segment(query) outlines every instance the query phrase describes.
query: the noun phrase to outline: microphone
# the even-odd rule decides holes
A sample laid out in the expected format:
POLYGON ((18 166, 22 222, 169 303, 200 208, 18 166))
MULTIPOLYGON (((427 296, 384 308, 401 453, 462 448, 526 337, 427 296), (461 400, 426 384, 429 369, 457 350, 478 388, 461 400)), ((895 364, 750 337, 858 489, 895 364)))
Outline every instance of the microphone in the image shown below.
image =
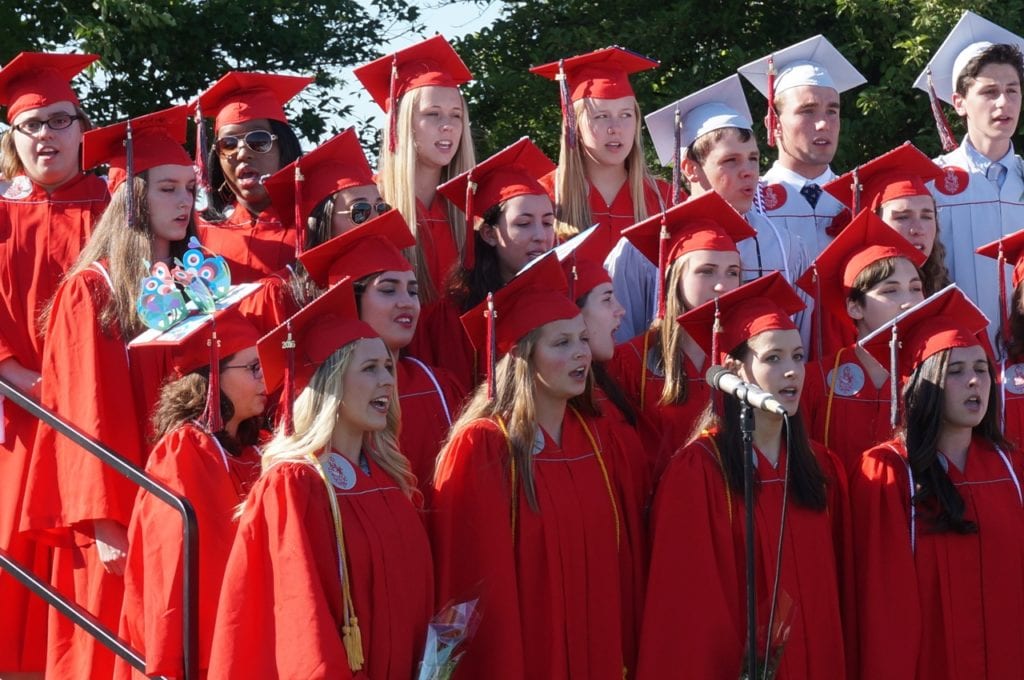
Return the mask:
POLYGON ((744 381, 720 365, 713 365, 707 370, 705 378, 707 383, 713 388, 733 396, 749 406, 771 413, 783 416, 789 415, 787 411, 772 394, 753 384, 744 381))

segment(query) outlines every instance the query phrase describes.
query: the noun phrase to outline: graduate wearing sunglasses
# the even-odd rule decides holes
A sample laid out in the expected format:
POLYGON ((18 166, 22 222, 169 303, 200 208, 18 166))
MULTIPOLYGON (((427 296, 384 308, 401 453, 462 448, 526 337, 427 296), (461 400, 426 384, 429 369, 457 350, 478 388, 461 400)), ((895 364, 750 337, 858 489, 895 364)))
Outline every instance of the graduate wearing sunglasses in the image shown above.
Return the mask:
MULTIPOLYGON (((283 226, 263 184, 264 178, 301 156, 299 141, 289 125, 283 105, 311 82, 312 78, 258 73, 229 72, 203 93, 191 104, 204 116, 214 116, 214 135, 205 164, 205 178, 209 187, 208 205, 199 224, 200 237, 205 246, 224 256, 229 262, 234 283, 250 282, 282 269, 294 262, 296 235, 294 231, 283 226)), ((202 164, 202 153, 197 150, 197 163, 202 164)))

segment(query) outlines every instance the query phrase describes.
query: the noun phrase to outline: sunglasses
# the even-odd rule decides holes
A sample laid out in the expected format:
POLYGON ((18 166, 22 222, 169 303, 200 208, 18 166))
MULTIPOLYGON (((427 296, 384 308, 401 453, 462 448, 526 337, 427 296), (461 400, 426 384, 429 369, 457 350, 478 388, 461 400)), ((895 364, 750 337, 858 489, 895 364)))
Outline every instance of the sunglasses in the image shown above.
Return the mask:
POLYGON ((253 130, 240 136, 226 135, 217 139, 214 144, 219 153, 223 155, 232 153, 238 150, 243 144, 253 152, 262 154, 267 153, 272 149, 274 141, 277 140, 277 136, 266 130, 253 130))
POLYGON ((249 371, 254 379, 258 379, 263 373, 262 367, 260 362, 257 360, 249 364, 233 365, 226 365, 222 367, 222 370, 237 368, 245 369, 249 371))
POLYGON ((360 201, 355 203, 347 210, 342 210, 336 211, 336 214, 345 214, 349 215, 352 222, 357 225, 364 223, 370 219, 374 211, 379 216, 391 210, 391 206, 382 201, 372 204, 365 201, 360 201))

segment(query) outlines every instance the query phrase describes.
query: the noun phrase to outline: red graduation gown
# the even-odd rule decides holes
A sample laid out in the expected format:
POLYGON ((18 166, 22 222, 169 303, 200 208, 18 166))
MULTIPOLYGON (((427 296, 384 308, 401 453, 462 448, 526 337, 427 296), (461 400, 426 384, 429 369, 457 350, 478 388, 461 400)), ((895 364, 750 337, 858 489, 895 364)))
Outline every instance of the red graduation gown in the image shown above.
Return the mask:
MULTIPOLYGON (((249 446, 238 456, 228 455, 214 438, 192 423, 187 423, 165 435, 152 450, 146 465, 146 472, 188 499, 195 509, 199 536, 198 588, 199 666, 204 673, 208 667, 217 603, 229 552, 237 525, 234 516, 235 510, 260 473, 259 450, 249 446)), ((129 551, 125 577, 125 597, 121 612, 119 635, 145 656, 147 673, 178 677, 182 674, 182 528, 178 512, 140 489, 129 527, 129 551)), ((125 662, 118 660, 115 677, 143 677, 125 662)))
MULTIPOLYGON (((282 463, 268 470, 254 486, 239 525, 225 571, 213 640, 209 677, 228 680, 235 678, 330 679, 352 678, 342 641, 342 596, 334 525, 324 483, 314 467, 301 463, 282 463)), ((427 624, 433 614, 433 575, 429 543, 420 515, 390 477, 371 461, 370 475, 349 466, 350 489, 335 488, 342 519, 355 613, 359 620, 366 663, 360 676, 372 680, 411 680, 421 658, 427 624)))
MULTIPOLYGON (((29 370, 40 371, 43 341, 37 327, 38 316, 56 290, 62 276, 72 266, 109 199, 105 183, 97 176, 82 174, 48 194, 23 176, 8 184, 0 200, 0 361, 12 358, 29 370)), ((0 428, 7 436, 0 438, 0 547, 16 560, 45 578, 49 571, 49 550, 17 531, 37 420, 11 403, 0 404, 0 428)), ((23 587, 5 571, 0 574, 0 671, 42 671, 45 663, 45 602, 23 587)))
POLYGON ((472 389, 482 377, 477 375, 477 356, 472 344, 465 332, 460 319, 462 312, 453 298, 445 295, 433 305, 428 306, 422 313, 414 339, 407 349, 407 353, 421 360, 431 366, 435 366, 451 373, 460 384, 472 389))
POLYGON ((418 482, 417 486, 426 497, 432 490, 435 462, 465 396, 465 391, 448 371, 432 368, 413 358, 403 357, 397 363, 397 379, 402 425, 399 441, 401 452, 409 461, 418 482))
MULTIPOLYGON (((624 183, 610 204, 606 202, 600 192, 588 181, 591 217, 594 224, 608 224, 618 233, 636 223, 629 180, 624 183)), ((671 185, 660 179, 655 179, 657 191, 649 185, 644 188, 645 205, 648 216, 660 213, 664 209, 671 206, 671 185)), ((555 199, 554 187, 556 171, 552 171, 539 180, 553 202, 555 199)), ((685 201, 687 196, 685 191, 681 191, 680 202, 685 201)))
POLYGON ((443 290, 450 270, 459 260, 459 251, 448 218, 447 201, 437 194, 428 209, 418 198, 416 202, 417 229, 417 242, 420 254, 424 259, 435 290, 439 292, 443 290))
POLYGON ((855 544, 862 679, 990 680, 1021 676, 1024 660, 1024 510, 1014 476, 1021 471, 1018 452, 1007 453, 1005 461, 992 446, 977 438, 970 447, 964 472, 948 465, 949 476, 965 503, 967 519, 977 522, 979 533, 965 535, 933 532, 920 511, 915 514, 915 548, 911 547, 910 487, 905 448, 895 440, 866 452, 851 486, 855 544))
MULTIPOLYGON (((144 395, 155 395, 159 386, 152 383, 158 372, 142 366, 142 361, 129 362, 125 341, 116 323, 107 335, 99 329, 98 314, 111 294, 105 275, 95 264, 66 280, 57 292, 49 322, 42 362, 42 403, 131 462, 143 466, 150 400, 144 395)), ((99 561, 93 538, 93 519, 110 519, 128 527, 137 487, 116 472, 47 426, 40 426, 31 459, 21 528, 57 542, 51 583, 95 614, 110 630, 116 630, 123 594, 123 578, 106 573, 99 561)), ((110 677, 114 656, 63 616, 51 610, 47 659, 47 676, 65 678, 110 677)))
MULTIPOLYGON (((741 495, 728 489, 709 438, 704 435, 678 452, 670 461, 656 493, 651 522, 652 552, 641 640, 639 679, 681 678, 735 680, 745 659, 746 623, 745 564, 745 517, 741 495)), ((779 680, 846 678, 840 605, 845 561, 849 558, 849 524, 845 476, 836 457, 815 445, 815 454, 829 481, 827 510, 816 512, 788 502, 780 588, 795 604, 790 634, 781 657, 779 680)), ((758 595, 759 649, 762 649, 777 556, 786 452, 781 453, 777 470, 759 452, 757 456, 755 510, 756 587, 758 595)))
POLYGON ((261 335, 268 333, 302 309, 293 294, 291 287, 291 273, 288 268, 259 280, 260 287, 242 299, 239 305, 239 310, 260 331, 261 335))
MULTIPOLYGON (((485 418, 471 423, 454 437, 446 456, 439 463, 430 518, 438 583, 438 602, 460 601, 479 596, 482 616, 476 635, 469 643, 454 678, 501 680, 576 678, 619 680, 623 677, 624 611, 621 601, 620 553, 616 543, 616 526, 622 527, 622 502, 613 510, 609 486, 615 495, 615 481, 607 482, 583 427, 572 413, 565 413, 560 447, 544 433, 542 446, 532 461, 539 511, 531 510, 518 480, 516 511, 511 515, 509 448, 506 439, 495 422, 485 418)), ((592 422, 590 426, 611 477, 617 466, 606 451, 613 445, 592 422)))
POLYGON ((853 475, 859 467, 862 454, 867 450, 892 438, 890 385, 888 381, 879 388, 875 387, 867 370, 860 361, 852 345, 826 356, 822 361, 808 363, 801 401, 801 411, 811 439, 823 443, 840 458, 848 475, 853 475))
POLYGON ((687 377, 687 396, 682 404, 664 406, 658 403, 664 386, 664 377, 657 375, 648 368, 644 355, 656 337, 655 332, 650 331, 616 347, 615 354, 606 365, 608 371, 618 382, 638 413, 637 429, 649 459, 649 472, 652 483, 656 485, 671 455, 688 441, 694 427, 711 399, 710 387, 703 378, 702 371, 695 367, 689 357, 684 357, 684 370, 687 377))
POLYGON ((1024 356, 1001 361, 1000 389, 1002 394, 1003 410, 1003 431, 1004 435, 1014 448, 1021 449, 1024 445, 1024 356))
POLYGON ((252 282, 281 270, 295 262, 295 229, 282 226, 274 208, 268 208, 255 217, 245 208, 235 205, 225 220, 221 222, 210 222, 197 217, 198 236, 203 245, 217 254, 224 256, 230 266, 232 284, 252 282))

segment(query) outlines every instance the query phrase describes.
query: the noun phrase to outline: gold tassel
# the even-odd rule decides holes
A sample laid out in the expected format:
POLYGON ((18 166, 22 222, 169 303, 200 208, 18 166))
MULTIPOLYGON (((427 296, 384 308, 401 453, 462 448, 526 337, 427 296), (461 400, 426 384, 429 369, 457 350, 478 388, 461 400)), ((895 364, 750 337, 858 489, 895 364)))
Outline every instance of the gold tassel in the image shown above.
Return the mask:
POLYGON ((349 620, 349 625, 343 626, 343 642, 346 652, 350 669, 354 672, 362 670, 364 663, 361 634, 357 617, 353 616, 349 620))

